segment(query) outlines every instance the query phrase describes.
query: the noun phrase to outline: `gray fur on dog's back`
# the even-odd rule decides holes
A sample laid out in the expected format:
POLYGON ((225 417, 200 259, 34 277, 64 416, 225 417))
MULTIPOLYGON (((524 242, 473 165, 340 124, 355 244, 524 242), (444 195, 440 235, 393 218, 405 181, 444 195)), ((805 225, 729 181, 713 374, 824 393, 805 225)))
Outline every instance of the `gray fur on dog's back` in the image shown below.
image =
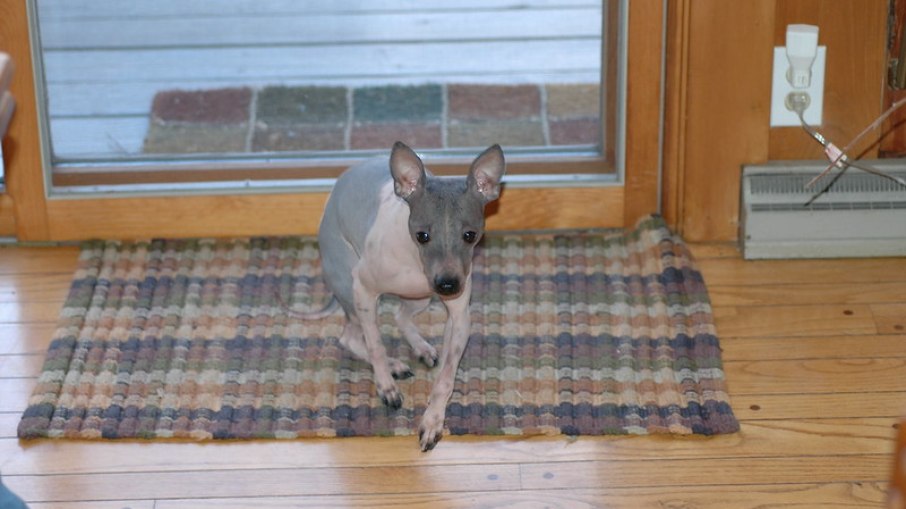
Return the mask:
POLYGON ((319 242, 326 241, 324 232, 331 232, 335 238, 335 232, 345 232, 348 240, 353 243, 353 248, 358 252, 362 252, 362 244, 374 222, 381 198, 376 191, 391 181, 388 157, 378 157, 363 162, 350 168, 342 174, 336 183, 324 211, 323 221, 319 230, 319 242), (336 196, 343 196, 347 206, 339 211, 340 204, 336 196), (336 228, 327 231, 324 226, 336 228), (337 224, 324 224, 331 221, 337 224))

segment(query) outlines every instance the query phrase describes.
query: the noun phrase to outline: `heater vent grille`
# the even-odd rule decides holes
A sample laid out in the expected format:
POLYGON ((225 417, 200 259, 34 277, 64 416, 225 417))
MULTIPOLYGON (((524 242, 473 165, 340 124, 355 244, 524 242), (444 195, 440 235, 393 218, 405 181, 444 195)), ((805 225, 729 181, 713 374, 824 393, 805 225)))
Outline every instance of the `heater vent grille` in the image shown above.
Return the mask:
MULTIPOLYGON (((811 196, 828 184, 835 175, 830 175, 815 183, 812 187, 806 188, 807 183, 813 178, 815 174, 800 174, 770 175, 760 174, 750 176, 750 188, 753 195, 776 194, 811 196)), ((850 193, 877 193, 900 192, 906 200, 906 188, 889 179, 866 173, 851 168, 830 187, 826 194, 831 195, 844 195, 850 193)), ((906 171, 888 171, 891 175, 906 179, 906 171)))
MULTIPOLYGON (((745 258, 791 258, 859 256, 906 256, 906 188, 893 180, 851 168, 841 175, 836 171, 806 189, 807 183, 825 168, 820 162, 808 167, 778 164, 746 167, 743 173, 740 218, 740 238, 745 258), (832 183, 828 190, 813 200, 814 195, 832 183)), ((888 174, 906 180, 906 172, 903 162, 884 161, 872 164, 888 174)))
POLYGON ((906 200, 902 201, 875 201, 841 202, 815 203, 806 206, 803 202, 795 203, 753 203, 749 209, 753 212, 793 212, 816 211, 836 211, 859 210, 906 210, 906 200))

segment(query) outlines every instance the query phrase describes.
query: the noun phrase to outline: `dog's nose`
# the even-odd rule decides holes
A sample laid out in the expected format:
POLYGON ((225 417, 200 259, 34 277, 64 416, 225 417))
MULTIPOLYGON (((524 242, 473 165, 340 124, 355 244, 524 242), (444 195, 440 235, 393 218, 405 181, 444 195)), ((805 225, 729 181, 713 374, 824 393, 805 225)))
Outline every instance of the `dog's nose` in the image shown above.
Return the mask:
POLYGON ((435 278, 434 284, 435 290, 438 294, 446 296, 454 295, 460 293, 460 283, 459 278, 443 276, 439 276, 435 278))

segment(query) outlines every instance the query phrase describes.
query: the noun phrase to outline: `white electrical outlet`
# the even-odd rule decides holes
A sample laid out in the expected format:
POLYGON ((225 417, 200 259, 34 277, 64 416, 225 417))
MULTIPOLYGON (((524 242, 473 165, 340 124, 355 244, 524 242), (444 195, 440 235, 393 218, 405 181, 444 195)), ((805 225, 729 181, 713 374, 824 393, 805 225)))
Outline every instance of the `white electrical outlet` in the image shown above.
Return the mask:
POLYGON ((803 115, 807 123, 812 126, 820 126, 822 122, 824 81, 825 76, 826 46, 818 46, 816 58, 811 67, 811 78, 809 86, 805 88, 794 88, 787 77, 787 72, 790 66, 785 47, 774 47, 773 77, 770 124, 771 127, 784 126, 799 126, 800 122, 797 114, 786 107, 785 100, 787 95, 792 92, 803 92, 809 94, 810 104, 803 115))

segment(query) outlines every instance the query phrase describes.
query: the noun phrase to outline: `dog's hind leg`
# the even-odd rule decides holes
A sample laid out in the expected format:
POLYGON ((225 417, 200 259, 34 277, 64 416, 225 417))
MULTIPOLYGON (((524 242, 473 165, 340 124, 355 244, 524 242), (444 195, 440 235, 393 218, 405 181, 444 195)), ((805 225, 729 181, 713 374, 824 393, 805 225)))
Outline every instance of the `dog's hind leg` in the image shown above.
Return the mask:
POLYGON ((427 308, 430 303, 430 298, 414 300, 401 299, 401 304, 395 315, 396 320, 398 327, 411 346, 415 355, 428 367, 436 367, 438 360, 438 354, 435 348, 425 340, 418 330, 413 321, 413 317, 427 308))
POLYGON ((363 288, 357 278, 354 282, 356 318, 363 332, 365 351, 374 371, 374 381, 378 394, 386 405, 392 408, 400 408, 402 404, 402 395, 394 379, 386 349, 383 343, 377 321, 377 296, 370 293, 367 289, 363 288))
MULTIPOLYGON (((353 354, 354 357, 365 362, 371 363, 364 337, 363 331, 360 325, 351 319, 347 319, 343 331, 339 340, 340 345, 353 354)), ((393 379, 405 379, 414 376, 409 366, 397 358, 389 357, 387 358, 393 379)))
POLYGON ((358 323, 354 323, 352 319, 348 317, 339 341, 340 345, 350 352, 358 359, 366 362, 370 362, 364 341, 362 328, 358 323))

